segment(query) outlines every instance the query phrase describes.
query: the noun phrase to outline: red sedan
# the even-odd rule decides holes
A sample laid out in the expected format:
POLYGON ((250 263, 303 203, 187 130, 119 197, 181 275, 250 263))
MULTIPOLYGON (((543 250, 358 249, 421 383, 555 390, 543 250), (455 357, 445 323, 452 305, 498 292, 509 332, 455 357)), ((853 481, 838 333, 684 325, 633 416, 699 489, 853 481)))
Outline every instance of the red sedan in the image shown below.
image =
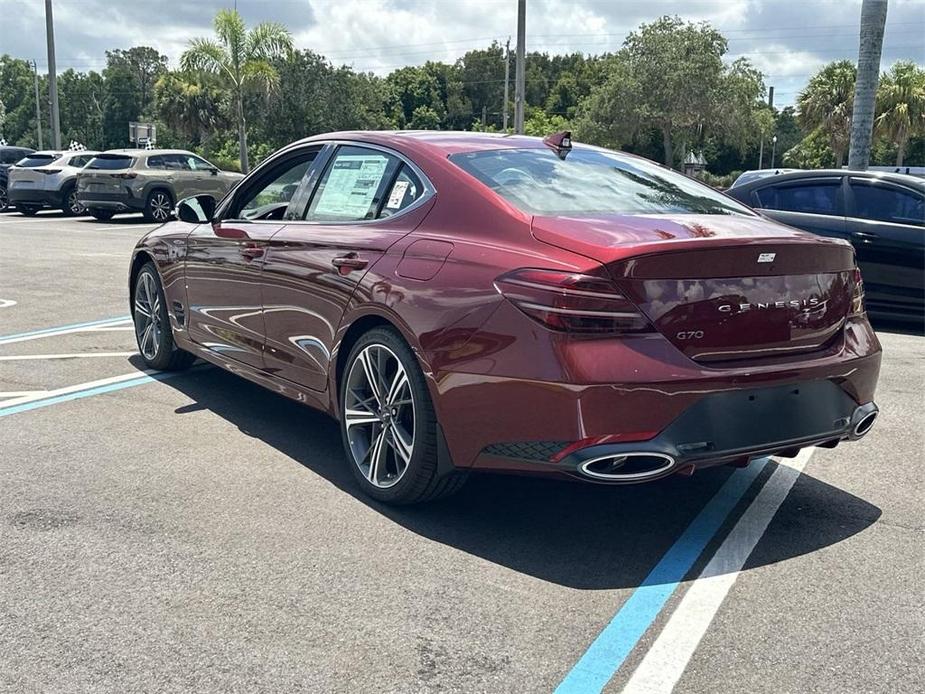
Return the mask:
POLYGON ((290 145, 268 158, 219 203, 204 194, 179 203, 178 218, 143 237, 134 252, 130 275, 131 303, 141 355, 153 369, 181 369, 199 357, 334 416, 340 421, 348 464, 367 493, 384 502, 412 504, 456 491, 470 470, 488 469, 558 475, 604 483, 640 482, 718 464, 743 465, 758 455, 794 456, 804 446, 831 446, 866 435, 878 413, 874 398, 882 351, 864 313, 863 288, 851 245, 784 227, 693 180, 636 156, 575 144, 565 132, 546 138, 443 132, 352 132, 316 136, 290 145))

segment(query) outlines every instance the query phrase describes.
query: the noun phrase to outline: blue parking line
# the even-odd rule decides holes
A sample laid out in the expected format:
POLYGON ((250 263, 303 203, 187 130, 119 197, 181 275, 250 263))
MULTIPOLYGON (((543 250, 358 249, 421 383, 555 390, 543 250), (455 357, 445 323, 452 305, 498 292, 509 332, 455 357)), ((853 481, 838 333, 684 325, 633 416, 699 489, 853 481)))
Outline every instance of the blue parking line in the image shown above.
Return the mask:
POLYGON ((555 694, 585 694, 601 691, 610 680, 657 617, 667 601, 768 461, 764 458, 754 461, 746 468, 736 470, 711 500, 700 512, 627 600, 557 687, 555 694))
POLYGON ((54 327, 0 336, 0 344, 12 339, 39 335, 57 332, 57 331, 99 326, 122 322, 129 320, 132 316, 124 316, 81 323, 70 324, 54 327))
POLYGON ((64 402, 75 400, 124 389, 156 381, 164 380, 175 374, 169 373, 158 373, 160 374, 144 375, 128 380, 89 388, 43 399, 4 407, 0 404, 0 417, 11 415, 37 409, 64 402))

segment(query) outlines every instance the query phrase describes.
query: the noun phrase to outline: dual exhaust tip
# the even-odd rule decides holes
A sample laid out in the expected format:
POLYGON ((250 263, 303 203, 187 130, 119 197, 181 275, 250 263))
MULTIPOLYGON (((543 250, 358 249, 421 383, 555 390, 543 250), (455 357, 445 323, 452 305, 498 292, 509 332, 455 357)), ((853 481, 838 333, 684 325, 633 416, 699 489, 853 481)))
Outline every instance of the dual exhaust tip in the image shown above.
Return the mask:
MULTIPOLYGON (((676 468, 679 463, 671 456, 664 453, 648 451, 640 451, 606 455, 593 458, 583 462, 578 467, 578 472, 587 477, 603 481, 632 483, 644 481, 663 476, 676 468)), ((857 408, 851 417, 849 438, 853 440, 861 439, 871 431, 879 415, 879 409, 873 402, 857 408)))

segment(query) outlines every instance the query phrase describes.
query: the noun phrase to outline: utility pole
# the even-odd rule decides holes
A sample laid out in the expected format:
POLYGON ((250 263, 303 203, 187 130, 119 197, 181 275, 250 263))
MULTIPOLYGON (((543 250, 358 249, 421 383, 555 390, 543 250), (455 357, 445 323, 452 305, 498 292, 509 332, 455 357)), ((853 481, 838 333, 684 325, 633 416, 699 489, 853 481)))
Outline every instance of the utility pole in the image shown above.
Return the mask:
POLYGON ((32 61, 34 80, 35 103, 36 115, 37 141, 39 150, 43 149, 42 121, 41 116, 40 99, 39 84, 36 61, 32 61))
POLYGON ((523 134, 524 130, 525 82, 525 41, 526 29, 525 25, 526 5, 526 0, 518 0, 517 38, 516 51, 515 84, 514 117, 514 129, 516 134, 523 134))
POLYGON ((508 125, 508 113, 509 91, 510 63, 510 38, 507 39, 505 50, 505 55, 504 59, 505 65, 504 90, 503 107, 503 130, 507 133, 508 125))
MULTIPOLYGON (((773 117, 774 90, 774 86, 770 86, 768 96, 768 105, 773 117)), ((759 160, 759 164, 758 168, 759 170, 763 168, 763 159, 764 141, 764 137, 762 133, 760 143, 759 160)))
POLYGON ((53 18, 52 0, 45 0, 45 12, 49 78, 49 93, 51 113, 52 145, 55 149, 61 149, 61 138, 56 73, 55 52, 53 18))
POLYGON ((887 0, 863 0, 861 11, 858 61, 848 161, 848 168, 854 170, 867 170, 869 163, 873 128, 884 30, 887 12, 887 0))

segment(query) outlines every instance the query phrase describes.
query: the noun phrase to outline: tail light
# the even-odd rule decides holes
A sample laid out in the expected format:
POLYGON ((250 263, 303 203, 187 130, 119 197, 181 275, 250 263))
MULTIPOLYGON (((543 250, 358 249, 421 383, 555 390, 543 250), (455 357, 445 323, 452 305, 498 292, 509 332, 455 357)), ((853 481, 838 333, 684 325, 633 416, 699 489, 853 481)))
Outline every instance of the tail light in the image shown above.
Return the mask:
POLYGON ((628 333, 647 332, 653 330, 648 321, 611 281, 588 275, 564 271, 536 269, 527 268, 514 271, 501 276, 495 282, 496 289, 526 315, 553 330, 575 333, 628 333))
POLYGON ((120 173, 110 174, 110 176, 114 178, 125 179, 133 179, 137 177, 137 173, 132 171, 128 172, 124 172, 120 173))
POLYGON ((851 307, 850 316, 860 316, 865 312, 864 295, 865 297, 864 286, 860 269, 855 267, 853 275, 853 284, 851 302, 851 307))
POLYGON ((57 174, 61 172, 61 169, 51 168, 35 168, 34 171, 38 173, 49 175, 57 174))

